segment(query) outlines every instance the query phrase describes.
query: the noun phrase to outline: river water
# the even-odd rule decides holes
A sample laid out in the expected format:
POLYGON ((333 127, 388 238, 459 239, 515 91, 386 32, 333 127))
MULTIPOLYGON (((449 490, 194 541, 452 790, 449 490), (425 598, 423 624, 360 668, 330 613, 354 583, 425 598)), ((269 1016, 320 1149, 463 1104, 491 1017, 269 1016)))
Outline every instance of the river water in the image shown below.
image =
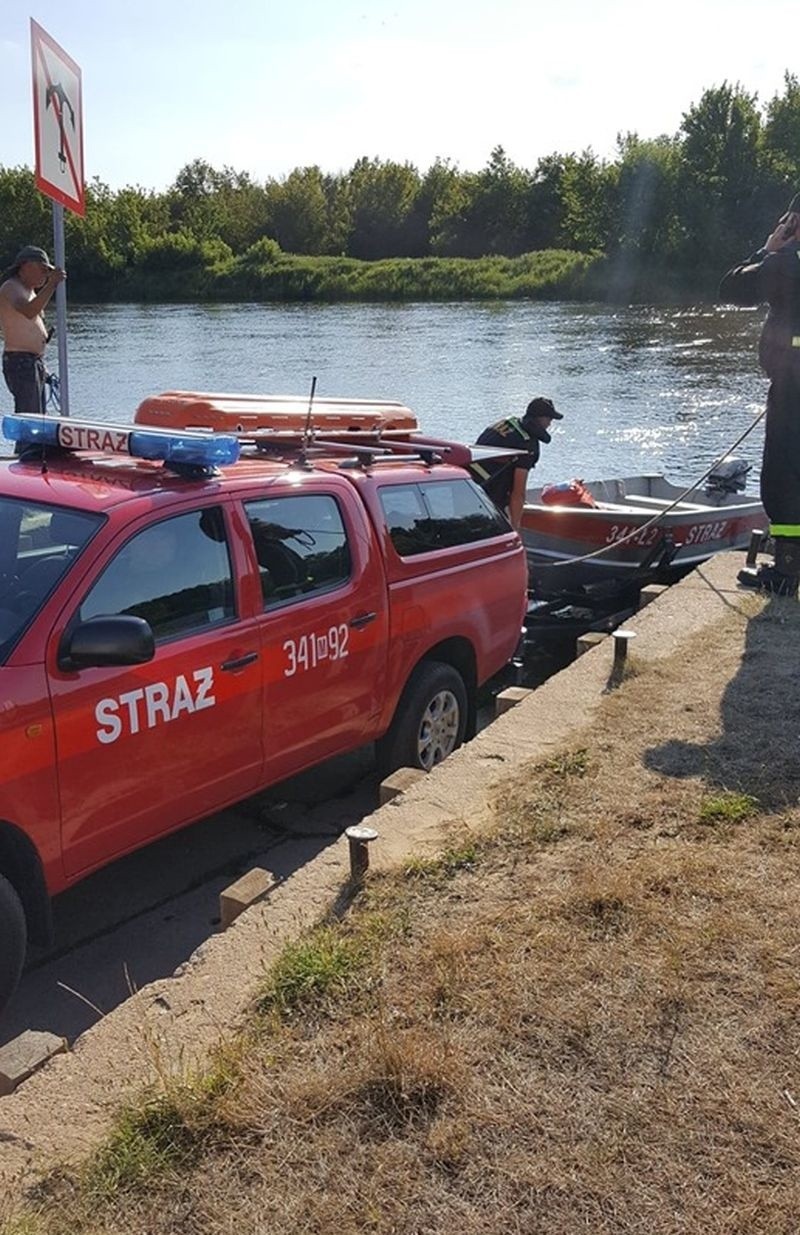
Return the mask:
MULTIPOLYGON (((536 471, 538 482, 657 471, 680 483, 693 480, 743 431, 764 403, 766 384, 755 359, 762 312, 713 307, 671 308, 507 302, 490 304, 310 305, 82 305, 69 310, 69 368, 71 415, 127 423, 145 395, 176 389, 305 395, 317 376, 317 395, 397 399, 410 406, 426 432, 472 441, 486 424, 506 414, 520 414, 531 396, 547 394, 564 414, 536 471)), ((755 489, 764 434, 760 425, 738 452, 754 463, 749 486, 755 489)), ((51 368, 57 365, 54 342, 47 357, 51 368)))

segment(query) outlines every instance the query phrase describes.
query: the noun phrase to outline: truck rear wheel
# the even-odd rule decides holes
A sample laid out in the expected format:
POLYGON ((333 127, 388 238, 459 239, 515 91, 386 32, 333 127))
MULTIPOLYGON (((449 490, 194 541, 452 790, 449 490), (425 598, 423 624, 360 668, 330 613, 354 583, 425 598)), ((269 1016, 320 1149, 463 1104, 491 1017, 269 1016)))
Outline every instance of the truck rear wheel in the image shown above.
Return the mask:
POLYGON ((4 877, 0 874, 0 1013, 8 1003, 17 986, 25 958, 27 939, 26 919, 22 904, 14 888, 4 877))
POLYGON ((463 678, 451 665, 442 662, 428 661, 420 664, 410 677, 389 730, 378 746, 378 755, 381 772, 387 773, 402 767, 411 767, 428 772, 462 744, 466 730, 468 707, 467 691, 463 678))

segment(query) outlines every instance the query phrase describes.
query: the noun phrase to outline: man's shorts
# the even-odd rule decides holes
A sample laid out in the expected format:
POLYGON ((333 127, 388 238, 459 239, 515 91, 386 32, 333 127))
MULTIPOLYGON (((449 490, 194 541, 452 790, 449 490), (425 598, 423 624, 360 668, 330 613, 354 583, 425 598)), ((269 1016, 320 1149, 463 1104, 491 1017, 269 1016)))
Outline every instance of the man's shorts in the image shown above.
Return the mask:
POLYGON ((18 352, 3 352, 3 375, 7 386, 14 397, 14 412, 18 414, 44 414, 46 397, 45 382, 46 371, 42 357, 34 353, 18 352))

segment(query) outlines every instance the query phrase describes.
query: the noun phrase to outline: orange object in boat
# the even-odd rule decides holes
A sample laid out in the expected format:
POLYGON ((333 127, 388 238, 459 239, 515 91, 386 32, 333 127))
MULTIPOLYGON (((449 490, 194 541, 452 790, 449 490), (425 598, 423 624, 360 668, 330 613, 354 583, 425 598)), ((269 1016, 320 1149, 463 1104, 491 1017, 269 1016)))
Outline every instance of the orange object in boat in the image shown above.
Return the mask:
POLYGON ((411 433, 418 428, 417 418, 411 410, 397 401, 321 398, 313 401, 309 418, 309 399, 302 396, 253 395, 179 391, 170 391, 144 399, 137 409, 134 423, 173 429, 206 428, 217 432, 252 433, 267 430, 289 433, 302 433, 309 427, 313 431, 335 434, 357 432, 390 432, 397 435, 411 433))
POLYGON ((544 486, 541 492, 541 502, 546 505, 595 508, 597 503, 594 497, 582 480, 577 478, 567 482, 549 484, 544 486))

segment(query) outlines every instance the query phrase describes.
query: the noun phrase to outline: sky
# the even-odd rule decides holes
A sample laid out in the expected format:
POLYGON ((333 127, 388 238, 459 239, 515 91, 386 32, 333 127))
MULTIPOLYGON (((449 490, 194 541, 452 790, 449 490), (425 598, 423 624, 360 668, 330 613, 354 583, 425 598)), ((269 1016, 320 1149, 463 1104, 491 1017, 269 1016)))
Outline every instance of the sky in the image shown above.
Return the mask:
POLYGON ((85 174, 117 189, 130 184, 161 191, 193 158, 247 172, 258 181, 286 176, 293 168, 317 163, 325 172, 344 172, 361 156, 410 162, 423 171, 438 157, 448 158, 464 171, 481 169, 498 144, 516 164, 531 170, 544 155, 592 149, 599 157, 613 157, 618 133, 635 132, 644 138, 677 133, 683 115, 710 86, 737 81, 764 104, 780 91, 795 54, 796 5, 784 0, 690 0, 650 6, 641 0, 282 0, 40 0, 33 9, 19 0, 1 0, 0 10, 0 166, 34 165, 29 18, 33 17, 82 70, 85 174))

